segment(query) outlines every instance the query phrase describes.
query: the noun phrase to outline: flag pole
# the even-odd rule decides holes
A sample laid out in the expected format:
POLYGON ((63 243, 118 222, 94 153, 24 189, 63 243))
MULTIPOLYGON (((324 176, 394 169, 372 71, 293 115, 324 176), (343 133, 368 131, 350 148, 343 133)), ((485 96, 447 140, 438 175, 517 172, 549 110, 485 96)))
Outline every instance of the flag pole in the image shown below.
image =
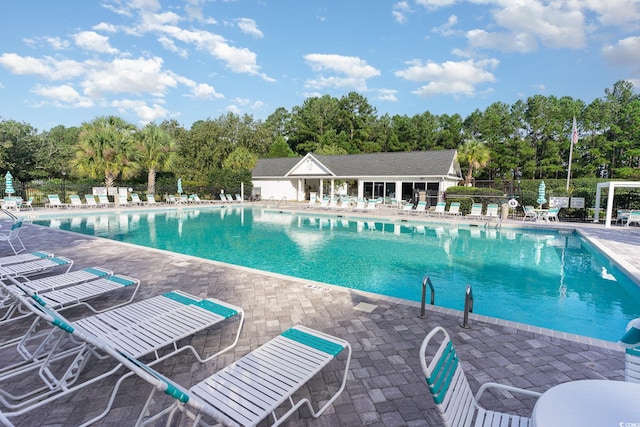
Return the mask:
POLYGON ((578 136, 575 115, 573 118, 573 124, 570 144, 570 148, 568 168, 566 187, 566 191, 568 192, 569 191, 571 171, 572 159, 573 145, 577 144, 578 136))

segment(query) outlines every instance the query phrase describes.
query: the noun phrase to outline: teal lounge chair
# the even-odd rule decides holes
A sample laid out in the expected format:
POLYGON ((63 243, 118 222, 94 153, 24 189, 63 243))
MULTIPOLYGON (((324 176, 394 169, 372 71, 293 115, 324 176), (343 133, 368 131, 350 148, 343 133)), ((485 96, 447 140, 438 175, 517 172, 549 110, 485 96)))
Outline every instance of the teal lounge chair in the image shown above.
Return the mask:
MULTIPOLYGON (((237 361, 190 388, 186 389, 143 364, 130 358, 131 363, 122 363, 154 386, 175 399, 174 404, 148 419, 142 420, 148 410, 147 406, 142 410, 139 421, 149 424, 168 414, 171 418, 179 410, 198 423, 201 417, 210 418, 225 425, 246 426, 255 426, 270 415, 280 424, 303 406, 307 407, 313 417, 318 418, 340 396, 346 385, 351 355, 351 347, 347 341, 301 326, 294 326, 237 361), (302 398, 294 403, 293 395, 340 355, 346 349, 347 353, 340 386, 316 411, 308 398, 302 398), (291 406, 284 414, 277 416, 275 411, 288 401, 291 406)), ((147 400, 147 404, 152 401, 152 394, 147 400)))
POLYGON ((420 349, 420 360, 424 376, 434 402, 443 421, 446 426, 506 426, 525 426, 533 424, 529 418, 487 410, 478 403, 483 393, 491 387, 502 391, 501 396, 511 393, 519 393, 530 396, 539 397, 542 393, 494 383, 486 383, 481 386, 474 397, 450 338, 446 331, 441 327, 435 327, 425 338, 420 349), (441 336, 439 344, 437 336, 441 336))

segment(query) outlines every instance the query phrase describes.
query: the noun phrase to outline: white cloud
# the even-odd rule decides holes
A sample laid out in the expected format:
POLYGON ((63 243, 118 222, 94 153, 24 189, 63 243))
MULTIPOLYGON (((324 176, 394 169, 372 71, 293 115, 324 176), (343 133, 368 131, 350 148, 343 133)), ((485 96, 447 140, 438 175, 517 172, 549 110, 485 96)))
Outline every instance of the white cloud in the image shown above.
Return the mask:
POLYGON ((197 49, 202 50, 207 52, 216 58, 224 61, 231 70, 238 73, 244 73, 261 76, 264 80, 271 82, 275 80, 260 72, 260 66, 257 65, 257 57, 255 53, 246 48, 237 48, 230 45, 227 42, 222 36, 205 31, 199 30, 187 30, 174 26, 163 26, 162 30, 166 35, 184 43, 195 45, 197 49))
POLYGON ((455 34, 453 27, 457 24, 458 20, 457 15, 451 15, 448 19, 446 23, 437 27, 432 28, 431 32, 440 34, 444 36, 447 36, 455 34))
POLYGON ((584 0, 584 4, 588 9, 592 10, 598 14, 598 20, 602 25, 616 27, 620 27, 629 30, 637 30, 640 26, 640 3, 636 0, 584 0))
POLYGON ((608 63, 614 66, 629 67, 633 67, 637 77, 640 77, 640 35, 619 40, 616 45, 605 45, 602 50, 602 55, 608 63))
POLYGON ((65 50, 69 48, 70 44, 68 40, 64 40, 59 37, 46 37, 45 40, 54 50, 65 50))
POLYGON ((259 30, 255 21, 255 20, 248 18, 240 18, 236 20, 238 26, 242 32, 250 35, 257 38, 263 38, 263 34, 261 30, 259 30))
POLYGON ((476 94, 476 85, 495 81, 495 76, 487 69, 495 69, 500 61, 494 59, 476 61, 470 60, 457 62, 449 61, 439 64, 432 62, 423 63, 417 60, 409 63, 410 67, 404 70, 396 72, 395 75, 413 82, 429 82, 412 92, 422 97, 426 97, 441 94, 451 94, 472 96, 476 94))
POLYGON ((203 83, 192 86, 192 96, 197 99, 220 99, 225 96, 217 92, 214 87, 204 83, 203 83))
POLYGON ((82 31, 74 35, 74 41, 78 46, 87 50, 94 51, 102 53, 114 54, 118 53, 118 49, 111 47, 109 43, 109 38, 92 31, 82 31))
POLYGON ((159 43, 167 50, 171 52, 175 53, 181 57, 186 58, 190 55, 187 49, 179 48, 172 39, 168 37, 162 36, 158 38, 159 43))
POLYGON ((116 26, 112 24, 102 22, 92 27, 93 30, 98 31, 113 33, 115 33, 118 31, 117 26, 116 26))
POLYGON ((89 98, 81 96, 71 85, 49 86, 43 86, 39 85, 31 90, 31 92, 50 100, 55 106, 62 107, 85 108, 89 108, 94 106, 94 102, 89 98))
POLYGON ((512 34, 504 32, 494 32, 490 33, 484 30, 477 29, 467 32, 467 38, 470 46, 475 47, 495 49, 505 52, 521 52, 523 53, 535 51, 538 46, 536 39, 533 35, 526 33, 512 34))
POLYGON ((355 57, 332 54, 308 54, 303 57, 314 72, 321 73, 325 72, 341 74, 345 76, 325 76, 321 74, 316 78, 308 79, 305 85, 311 88, 318 89, 330 87, 349 89, 349 88, 360 91, 367 91, 367 85, 366 80, 380 75, 380 71, 369 65, 362 59, 355 57))
POLYGON ((413 13, 412 12, 407 1, 400 1, 393 5, 392 15, 394 19, 397 23, 402 24, 406 23, 408 19, 407 14, 413 13))
POLYGON ((153 103, 150 107, 144 100, 136 100, 124 99, 122 100, 114 100, 110 105, 118 109, 123 114, 127 114, 132 113, 139 117, 142 124, 161 120, 169 116, 170 112, 157 103, 153 103))
POLYGON ((163 96, 169 88, 177 86, 177 80, 171 72, 162 71, 163 60, 157 56, 153 58, 123 59, 116 59, 111 62, 95 62, 82 83, 85 93, 89 96, 100 97, 107 93, 122 93, 139 94, 146 93, 156 96, 163 96))
POLYGON ((41 59, 28 56, 24 57, 13 53, 5 53, 0 56, 0 64, 12 73, 19 75, 35 75, 50 80, 61 80, 73 78, 82 75, 85 71, 85 66, 80 62, 72 60, 57 60, 48 56, 41 59))
POLYGON ((396 95, 398 91, 397 90, 387 89, 378 89, 377 92, 378 94, 376 98, 379 100, 384 101, 398 102, 398 99, 396 95))
POLYGON ((445 7, 450 6, 456 3, 456 0, 416 0, 416 4, 424 7, 431 10, 432 9, 437 9, 445 7))

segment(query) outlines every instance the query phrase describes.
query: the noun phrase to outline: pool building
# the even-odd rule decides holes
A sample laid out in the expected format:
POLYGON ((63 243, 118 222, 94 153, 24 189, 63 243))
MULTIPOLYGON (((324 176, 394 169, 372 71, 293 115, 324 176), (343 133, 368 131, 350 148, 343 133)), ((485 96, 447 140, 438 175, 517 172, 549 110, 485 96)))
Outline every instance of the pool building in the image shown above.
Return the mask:
POLYGON ((310 153, 303 157, 277 158, 259 159, 252 172, 254 191, 264 200, 272 198, 276 200, 303 201, 313 197, 353 196, 359 199, 382 198, 387 203, 412 199, 417 194, 421 201, 426 201, 428 206, 433 206, 443 200, 443 196, 447 188, 457 185, 462 179, 457 150, 437 150, 433 151, 383 153, 326 156, 310 153))

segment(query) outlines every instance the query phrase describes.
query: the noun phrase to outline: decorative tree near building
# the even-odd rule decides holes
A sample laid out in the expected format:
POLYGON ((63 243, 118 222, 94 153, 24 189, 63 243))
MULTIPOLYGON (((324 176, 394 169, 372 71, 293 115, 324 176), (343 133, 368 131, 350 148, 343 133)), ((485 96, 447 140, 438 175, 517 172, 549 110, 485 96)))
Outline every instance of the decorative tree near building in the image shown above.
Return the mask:
POLYGON ((147 169, 148 173, 147 186, 147 195, 151 195, 155 194, 156 173, 168 170, 173 167, 177 159, 177 145, 174 139, 158 125, 151 123, 146 125, 143 129, 136 134, 137 148, 140 154, 140 163, 142 167, 147 169))
POLYGON ((490 159, 490 150, 485 144, 475 139, 470 139, 465 142, 458 150, 459 161, 468 167, 468 171, 465 177, 465 185, 470 185, 473 175, 474 169, 477 170, 487 165, 490 159))
POLYGON ((83 124, 79 135, 79 141, 76 153, 72 163, 74 170, 78 175, 93 178, 105 177, 105 187, 113 187, 117 178, 129 179, 137 175, 140 169, 138 161, 138 153, 135 149, 133 136, 136 130, 135 126, 116 116, 106 116, 97 118, 90 122, 83 124))

